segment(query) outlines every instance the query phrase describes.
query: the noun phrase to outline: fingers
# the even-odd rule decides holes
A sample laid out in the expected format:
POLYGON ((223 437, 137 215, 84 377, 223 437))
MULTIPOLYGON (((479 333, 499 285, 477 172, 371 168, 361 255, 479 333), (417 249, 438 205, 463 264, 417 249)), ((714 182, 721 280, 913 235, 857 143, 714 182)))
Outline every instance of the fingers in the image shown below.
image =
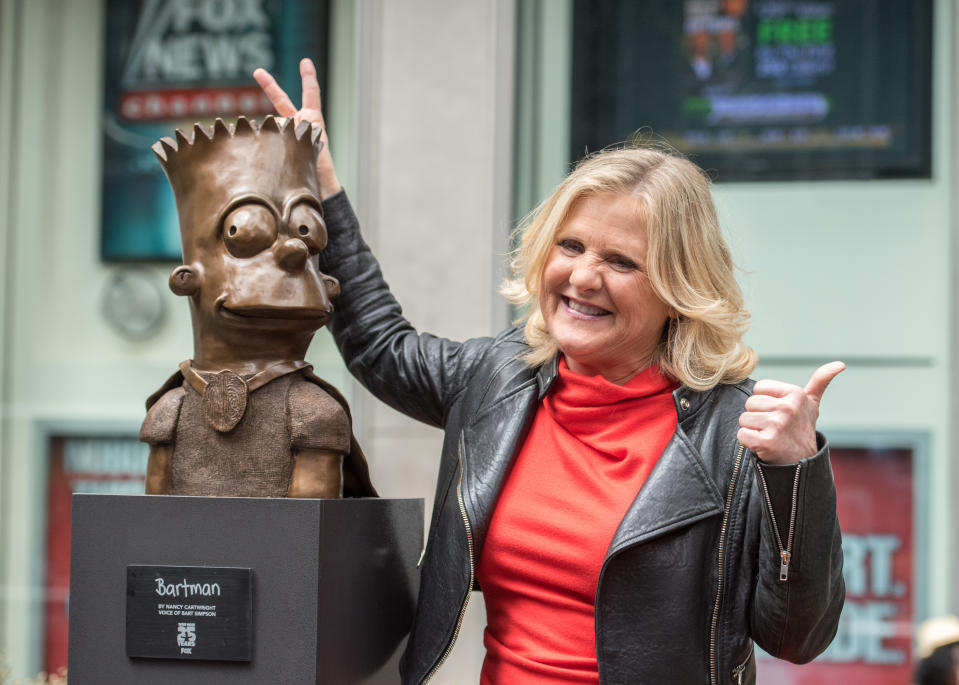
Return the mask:
POLYGON ((737 433, 737 439, 743 446, 756 452, 761 455, 763 451, 763 444, 761 431, 745 427, 741 427, 737 433))
MULTIPOLYGON (((824 365, 814 371, 810 380, 804 389, 806 395, 818 403, 830 382, 846 368, 843 362, 836 361, 824 365)), ((796 390, 798 386, 775 380, 765 379, 756 382, 753 391, 755 395, 762 395, 774 397, 785 397, 796 390)))
POLYGON ((764 379, 756 382, 753 389, 754 394, 762 395, 766 395, 774 397, 784 397, 797 388, 795 385, 775 380, 768 379, 764 379))
POLYGON ((739 418, 739 425, 743 428, 751 429, 756 431, 769 430, 780 428, 785 420, 773 411, 763 412, 746 411, 741 414, 739 418))
POLYGON ((270 100, 279 115, 285 117, 291 117, 295 115, 297 110, 288 96, 278 84, 271 74, 264 69, 258 68, 253 73, 253 77, 270 100))
POLYGON ((805 387, 805 393, 818 404, 830 382, 840 373, 846 368, 844 362, 836 361, 824 365, 814 371, 810 380, 805 387))
POLYGON ((844 367, 840 362, 823 366, 814 373, 812 379, 805 389, 796 385, 774 380, 761 380, 754 385, 754 395, 746 399, 745 410, 739 417, 738 439, 746 447, 753 450, 764 461, 771 463, 795 463, 801 459, 815 454, 817 450, 815 427, 819 411, 819 401, 822 392, 828 384, 844 367))
POLYGON ((765 412, 777 410, 782 406, 782 401, 779 397, 761 394, 755 394, 746 399, 745 410, 751 412, 765 412))
POLYGON ((790 421, 782 422, 763 414, 742 414, 736 437, 742 445, 754 451, 761 460, 768 463, 791 464, 814 455, 818 450, 814 425, 801 421, 790 421))
POLYGON ((302 86, 302 101, 303 109, 321 110, 321 102, 320 91, 315 67, 311 59, 305 58, 300 61, 300 71, 302 86))

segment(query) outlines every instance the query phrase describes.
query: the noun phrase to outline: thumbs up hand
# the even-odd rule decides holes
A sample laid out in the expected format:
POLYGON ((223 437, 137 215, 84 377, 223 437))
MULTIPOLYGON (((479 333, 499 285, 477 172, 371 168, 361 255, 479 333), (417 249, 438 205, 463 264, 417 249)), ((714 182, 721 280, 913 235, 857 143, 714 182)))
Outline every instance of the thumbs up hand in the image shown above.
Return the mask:
POLYGON ((805 388, 774 380, 760 380, 755 384, 754 393, 745 403, 745 410, 739 419, 740 427, 737 436, 742 445, 754 451, 763 462, 775 464, 793 464, 818 452, 815 428, 822 396, 829 384, 846 366, 841 362, 832 362, 818 368, 812 375, 805 388))

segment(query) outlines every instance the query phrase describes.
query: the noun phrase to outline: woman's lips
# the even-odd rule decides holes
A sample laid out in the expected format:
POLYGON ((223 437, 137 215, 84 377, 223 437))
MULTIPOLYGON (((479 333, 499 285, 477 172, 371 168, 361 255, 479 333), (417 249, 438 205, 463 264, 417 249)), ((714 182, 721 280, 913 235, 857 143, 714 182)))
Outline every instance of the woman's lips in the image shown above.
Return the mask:
POLYGON ((612 313, 607 310, 580 302, 574 300, 566 296, 561 296, 561 299, 567 312, 573 317, 583 319, 594 319, 610 315, 612 313))

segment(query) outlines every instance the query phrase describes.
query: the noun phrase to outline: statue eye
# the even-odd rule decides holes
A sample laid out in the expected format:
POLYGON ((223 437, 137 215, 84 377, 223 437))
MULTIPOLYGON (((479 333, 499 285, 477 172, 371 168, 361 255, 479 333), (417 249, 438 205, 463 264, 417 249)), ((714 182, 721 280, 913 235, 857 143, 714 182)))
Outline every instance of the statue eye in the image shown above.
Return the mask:
POLYGON ((277 232, 276 221, 273 214, 267 207, 257 204, 247 204, 232 210, 225 218, 223 224, 223 240, 229 252, 234 256, 240 258, 249 258, 272 246, 276 240, 277 232))
POLYGON ((292 237, 300 238, 308 247, 311 254, 316 254, 326 246, 327 240, 327 233, 325 223, 319 210, 310 204, 300 203, 293 208, 290 215, 289 224, 292 237))

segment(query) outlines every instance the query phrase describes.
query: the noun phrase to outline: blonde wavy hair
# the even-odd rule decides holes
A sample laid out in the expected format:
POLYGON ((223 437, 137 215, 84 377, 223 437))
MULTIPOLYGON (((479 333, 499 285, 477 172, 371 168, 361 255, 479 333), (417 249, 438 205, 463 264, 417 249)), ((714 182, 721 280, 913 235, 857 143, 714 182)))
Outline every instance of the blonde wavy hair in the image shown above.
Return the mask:
POLYGON ((548 330, 539 305, 539 292, 544 267, 556 236, 575 203, 583 197, 601 194, 629 194, 641 199, 641 216, 637 217, 637 228, 644 222, 648 234, 647 273, 654 292, 676 315, 668 321, 652 361, 666 373, 691 388, 703 391, 721 383, 736 383, 746 378, 756 365, 756 353, 742 342, 750 316, 743 303, 742 291, 734 278, 732 257, 720 229, 710 190, 710 181, 702 170, 681 156, 651 148, 629 147, 602 151, 582 160, 547 200, 540 204, 517 229, 522 239, 511 261, 511 275, 502 286, 501 293, 513 304, 526 307, 524 332, 531 349, 523 359, 533 367, 552 359, 560 350, 548 330))

